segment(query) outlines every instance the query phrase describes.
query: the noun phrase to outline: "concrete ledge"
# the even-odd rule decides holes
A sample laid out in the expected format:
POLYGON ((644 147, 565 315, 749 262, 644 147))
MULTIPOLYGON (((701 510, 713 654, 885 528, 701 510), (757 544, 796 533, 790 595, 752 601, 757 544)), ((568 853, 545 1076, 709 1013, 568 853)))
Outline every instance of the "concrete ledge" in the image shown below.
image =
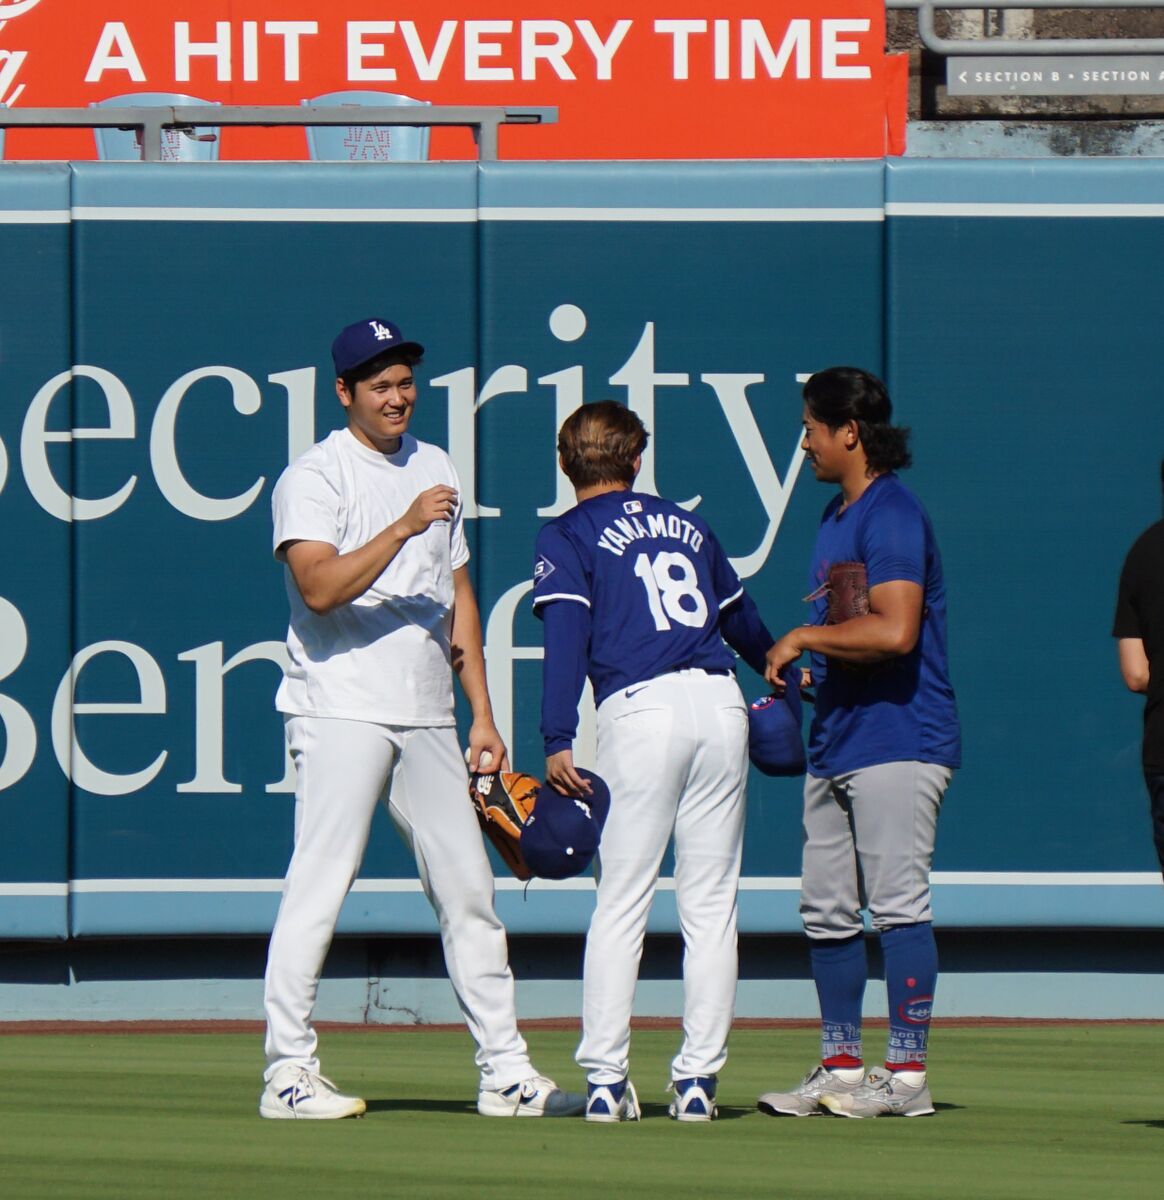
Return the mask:
MULTIPOLYGON (((124 940, 77 943, 0 943, 0 1022, 40 1020, 261 1020, 266 940, 250 939, 124 940)), ((1158 1019, 1164 1016, 1164 931, 1118 930, 938 930, 942 966, 937 1005, 939 1016, 1074 1019, 1158 1019)), ((375 1024, 456 1024, 460 1017, 436 938, 339 938, 334 945, 319 989, 318 1020, 375 1024)), ((792 935, 741 937, 737 1017, 814 1019, 817 1013, 805 938, 792 935)), ((511 959, 518 982, 518 1009, 521 1019, 577 1018, 581 1004, 581 937, 511 937, 511 959)), ((675 936, 650 936, 646 945, 634 1010, 636 1017, 678 1017, 682 1003, 682 944, 675 936)), ((870 937, 870 982, 864 1010, 871 1019, 887 1015, 877 940, 870 937)))
POLYGON ((938 120, 934 121, 911 121, 907 124, 906 157, 925 158, 1047 158, 1070 157, 1164 157, 1164 121, 1154 120, 1028 121, 1012 120, 938 120))

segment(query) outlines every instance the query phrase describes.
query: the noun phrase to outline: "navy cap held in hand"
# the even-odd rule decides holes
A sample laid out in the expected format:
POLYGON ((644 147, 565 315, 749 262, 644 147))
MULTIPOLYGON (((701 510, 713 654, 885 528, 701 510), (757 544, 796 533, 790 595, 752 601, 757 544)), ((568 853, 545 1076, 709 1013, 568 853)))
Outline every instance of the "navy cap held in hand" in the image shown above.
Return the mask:
POLYGON ((563 879, 578 875, 588 868, 597 851, 610 804, 610 792, 604 781, 591 771, 579 768, 577 772, 591 783, 592 793, 579 798, 563 795, 546 783, 539 790, 534 808, 522 831, 520 845, 523 858, 534 875, 549 879, 563 879))

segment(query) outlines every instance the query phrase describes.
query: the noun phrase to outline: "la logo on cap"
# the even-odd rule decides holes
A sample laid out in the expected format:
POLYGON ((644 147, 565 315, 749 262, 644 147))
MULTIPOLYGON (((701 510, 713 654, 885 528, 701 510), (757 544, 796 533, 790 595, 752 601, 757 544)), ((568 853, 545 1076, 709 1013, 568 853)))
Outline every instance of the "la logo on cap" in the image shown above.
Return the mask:
POLYGON ((393 331, 375 319, 368 322, 374 335, 378 341, 393 340, 394 336, 393 331))

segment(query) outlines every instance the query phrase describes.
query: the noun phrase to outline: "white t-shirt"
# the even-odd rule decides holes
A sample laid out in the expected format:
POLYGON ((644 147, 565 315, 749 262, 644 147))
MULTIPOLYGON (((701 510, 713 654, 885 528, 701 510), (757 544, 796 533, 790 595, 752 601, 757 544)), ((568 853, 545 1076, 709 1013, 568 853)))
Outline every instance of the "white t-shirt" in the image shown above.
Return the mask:
MULTIPOLYGON (((305 605, 288 567, 284 576, 291 611, 287 640, 290 664, 276 697, 276 708, 286 714, 331 717, 410 726, 452 726, 454 721, 450 643, 454 570, 469 561, 459 501, 451 521, 434 522, 426 532, 408 539, 388 567, 362 596, 321 616, 305 605)), ((282 474, 273 493, 274 551, 296 539, 332 544, 342 554, 359 548, 404 514, 419 493, 439 483, 461 488, 452 462, 443 450, 405 434, 398 451, 390 456, 367 448, 347 428, 335 431, 296 460, 282 474)))

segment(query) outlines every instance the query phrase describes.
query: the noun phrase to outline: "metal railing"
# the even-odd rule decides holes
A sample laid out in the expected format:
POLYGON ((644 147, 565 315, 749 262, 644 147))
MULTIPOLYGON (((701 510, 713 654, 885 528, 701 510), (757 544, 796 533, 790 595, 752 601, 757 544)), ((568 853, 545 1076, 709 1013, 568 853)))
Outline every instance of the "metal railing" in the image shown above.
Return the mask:
POLYGON ((162 161, 162 131, 169 129, 189 131, 197 127, 357 126, 431 126, 468 127, 473 131, 479 161, 495 161, 498 157, 498 131, 501 125, 554 124, 558 119, 558 107, 452 106, 395 107, 363 105, 337 107, 309 106, 202 105, 198 106, 134 106, 102 108, 0 108, 0 127, 135 129, 141 131, 141 156, 143 161, 162 161))
POLYGON ((1005 55, 1028 55, 1145 54, 1164 53, 1164 38, 1101 38, 1017 39, 989 36, 978 39, 947 39, 936 34, 935 10, 960 10, 1087 9, 1100 10, 1123 9, 1164 9, 1159 0, 992 0, 988 3, 960 2, 948 0, 886 0, 887 9, 916 9, 918 13, 918 30, 921 41, 929 49, 944 56, 1005 55))

